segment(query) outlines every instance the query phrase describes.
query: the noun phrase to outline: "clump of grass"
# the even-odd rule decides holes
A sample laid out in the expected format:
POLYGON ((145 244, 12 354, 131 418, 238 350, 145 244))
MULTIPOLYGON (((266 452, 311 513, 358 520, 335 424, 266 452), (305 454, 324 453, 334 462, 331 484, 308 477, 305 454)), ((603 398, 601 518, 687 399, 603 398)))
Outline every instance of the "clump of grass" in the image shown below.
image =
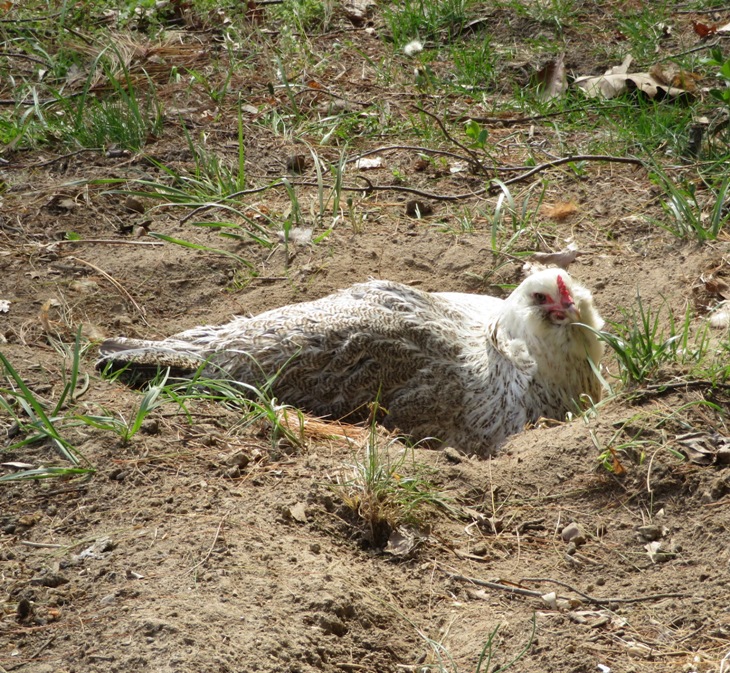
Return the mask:
POLYGON ((62 116, 46 116, 57 120, 49 124, 49 131, 60 136, 67 145, 91 148, 100 148, 114 146, 135 151, 141 149, 151 137, 159 136, 162 130, 163 118, 161 106, 155 95, 155 88, 150 81, 144 90, 136 84, 126 66, 121 65, 121 77, 117 76, 110 65, 104 59, 106 50, 100 54, 90 72, 80 96, 66 97, 56 93, 62 116), (97 66, 102 69, 105 80, 112 89, 111 93, 97 97, 91 90, 97 66))
POLYGON ((692 313, 689 306, 679 321, 671 310, 667 310, 667 328, 662 327, 663 318, 661 310, 653 310, 642 301, 641 296, 637 293, 636 306, 630 309, 622 309, 623 321, 609 323, 614 332, 602 331, 596 333, 616 354, 619 367, 619 377, 624 385, 630 385, 643 383, 657 376, 663 366, 668 364, 691 365, 700 365, 709 351, 709 338, 706 327, 697 334, 692 336, 692 313))
POLYGON ((449 41, 460 34, 467 19, 466 9, 469 4, 468 0, 404 0, 403 2, 393 3, 384 10, 384 17, 392 35, 394 43, 399 47, 417 38, 424 39, 437 39, 444 37, 449 41))
POLYGON ((368 438, 363 449, 363 457, 354 459, 349 477, 339 480, 336 489, 346 506, 364 522, 367 528, 367 538, 372 545, 380 546, 387 540, 390 532, 402 524, 418 524, 428 510, 436 506, 448 507, 447 500, 423 474, 423 468, 415 463, 411 449, 399 446, 399 437, 383 442, 375 420, 381 408, 376 401, 372 406, 368 438))
POLYGON ((82 348, 79 328, 72 351, 69 372, 63 371, 62 376, 64 386, 58 399, 52 407, 35 394, 5 356, 0 352, 0 362, 8 387, 0 387, 0 408, 9 414, 16 426, 19 433, 26 436, 7 447, 6 451, 13 451, 29 445, 44 442, 50 443, 61 458, 71 463, 72 467, 56 466, 45 466, 37 469, 25 470, 0 477, 0 481, 23 479, 36 479, 93 474, 94 470, 89 462, 63 434, 63 428, 67 423, 67 416, 63 411, 66 405, 74 401, 80 376, 79 367, 82 348))
MULTIPOLYGON (((295 447, 304 446, 303 428, 304 422, 302 413, 287 405, 280 404, 271 391, 277 375, 271 377, 260 387, 224 378, 211 378, 205 374, 206 367, 213 365, 204 360, 197 371, 185 379, 171 379, 169 369, 161 370, 145 387, 142 399, 136 411, 128 418, 115 418, 105 410, 105 415, 78 417, 79 421, 100 429, 115 432, 125 444, 134 436, 151 411, 165 404, 175 404, 192 425, 193 417, 188 408, 189 403, 196 401, 208 401, 218 403, 241 411, 241 419, 238 425, 245 428, 262 421, 267 424, 271 442, 274 447, 283 442, 295 447)), ((124 368, 114 371, 109 365, 102 374, 109 380, 120 378, 134 382, 134 376, 124 368)))
POLYGON ((454 46, 451 51, 454 67, 454 74, 459 85, 471 88, 478 87, 485 88, 490 87, 496 74, 497 54, 492 45, 492 40, 490 36, 485 36, 480 39, 471 40, 454 46))
POLYGON ((146 419, 152 411, 163 404, 165 400, 162 394, 165 390, 169 374, 169 370, 149 384, 143 395, 139 405, 131 415, 126 418, 120 414, 113 414, 104 408, 104 415, 94 415, 84 414, 73 416, 80 423, 104 431, 110 431, 117 435, 123 444, 127 444, 139 431, 146 419))
POLYGON ((701 243, 716 240, 730 221, 730 208, 727 200, 730 187, 730 176, 725 175, 722 179, 713 185, 705 181, 705 207, 700 201, 699 186, 697 182, 687 180, 677 185, 663 170, 656 166, 651 176, 665 191, 668 197, 661 203, 669 218, 668 222, 657 221, 657 224, 677 237, 684 239, 693 239, 701 243))

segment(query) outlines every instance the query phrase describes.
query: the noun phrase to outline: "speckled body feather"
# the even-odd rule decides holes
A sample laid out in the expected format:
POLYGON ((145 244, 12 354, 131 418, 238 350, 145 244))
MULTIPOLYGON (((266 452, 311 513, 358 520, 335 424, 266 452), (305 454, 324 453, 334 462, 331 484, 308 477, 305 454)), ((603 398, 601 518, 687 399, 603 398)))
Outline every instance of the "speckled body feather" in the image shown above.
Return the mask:
POLYGON ((534 303, 543 290, 559 294, 559 283, 565 283, 583 323, 598 329, 603 323, 593 308, 591 295, 564 271, 549 269, 529 277, 505 300, 485 296, 450 293, 428 293, 387 280, 362 283, 316 301, 286 306, 250 318, 238 317, 225 325, 197 327, 159 342, 119 338, 102 343, 100 364, 173 367, 177 372, 194 370, 206 361, 204 376, 237 380, 257 387, 274 377, 273 393, 279 401, 322 416, 362 420, 376 396, 387 411, 383 424, 419 439, 433 438, 469 452, 488 456, 509 436, 541 417, 560 419, 575 408, 584 394, 597 401, 602 390, 588 359, 597 365, 603 351, 594 334, 561 315, 547 314, 534 303))

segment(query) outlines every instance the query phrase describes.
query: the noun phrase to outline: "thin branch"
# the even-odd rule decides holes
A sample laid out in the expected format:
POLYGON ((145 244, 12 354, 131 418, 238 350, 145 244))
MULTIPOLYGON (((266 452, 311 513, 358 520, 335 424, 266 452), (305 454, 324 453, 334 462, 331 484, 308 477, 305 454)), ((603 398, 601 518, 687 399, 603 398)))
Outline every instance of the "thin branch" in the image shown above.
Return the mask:
MULTIPOLYGON (((345 160, 345 164, 354 162, 364 157, 379 153, 400 150, 414 151, 434 155, 451 157, 462 161, 471 162, 470 158, 450 151, 434 149, 419 146, 401 145, 390 145, 358 153, 358 154, 345 160)), ((513 172, 533 168, 530 166, 490 166, 489 170, 497 172, 513 172)), ((469 120, 469 117, 464 118, 469 120)))
POLYGON ((210 557, 216 544, 221 531, 223 525, 226 519, 230 513, 230 511, 225 513, 218 525, 213 541, 211 545, 203 559, 186 572, 191 573, 204 564, 210 557))
POLYGON ((166 244, 161 241, 140 241, 117 239, 79 239, 77 240, 61 240, 48 244, 48 248, 52 248, 59 245, 74 244, 98 244, 121 245, 152 246, 163 246, 166 244))
POLYGON ((695 52, 713 48, 720 44, 720 37, 713 42, 701 45, 680 53, 669 55, 656 60, 655 63, 673 59, 690 54, 695 52))
MULTIPOLYGON (((460 201, 496 191, 501 188, 497 185, 491 185, 487 188, 480 188, 467 193, 452 195, 437 194, 414 188, 397 185, 376 185, 364 176, 355 176, 367 183, 367 187, 339 186, 342 191, 361 192, 368 194, 378 191, 387 191, 407 193, 438 201, 460 201)), ((561 158, 541 164, 516 177, 504 181, 503 184, 508 185, 523 181, 535 174, 549 168, 576 161, 602 161, 633 164, 643 166, 644 162, 639 159, 628 157, 616 157, 608 155, 575 155, 561 158)), ((199 213, 215 208, 241 196, 263 192, 269 189, 286 186, 283 180, 260 187, 235 192, 220 200, 199 206, 181 219, 180 224, 184 223, 199 213)), ((289 185, 300 186, 308 186, 334 189, 335 185, 308 181, 290 181, 289 185)), ((174 207, 186 206, 184 204, 165 204, 174 207)))
POLYGON ((619 163, 627 163, 641 166, 645 166, 642 160, 632 157, 617 157, 609 155, 574 155, 565 157, 541 164, 520 175, 505 181, 504 184, 507 185, 522 181, 537 173, 549 168, 572 162, 585 161, 603 161, 619 163))
MULTIPOLYGON (((561 581, 548 578, 525 578, 521 581, 544 582, 550 582, 563 587, 579 595, 588 603, 598 605, 608 605, 614 603, 621 603, 625 604, 656 600, 668 598, 686 597, 690 594, 682 593, 673 593, 651 594, 643 596, 630 598, 613 597, 607 598, 599 598, 588 595, 561 581)), ((515 594, 541 598, 544 592, 530 590, 497 582, 491 582, 458 574, 446 572, 450 578, 472 583, 476 585, 515 594)))
POLYGON ((101 152, 102 148, 84 148, 60 156, 49 160, 33 164, 12 166, 15 168, 36 168, 43 167, 86 152, 101 152))
POLYGON ((704 10, 700 9, 688 10, 675 10, 670 13, 680 15, 693 14, 699 14, 706 15, 710 13, 721 12, 730 10, 730 5, 725 7, 709 7, 704 10))
POLYGON ((82 91, 80 92, 70 93, 62 98, 54 99, 49 99, 40 101, 30 100, 19 101, 8 99, 0 99, 0 106, 34 106, 37 104, 41 106, 48 106, 71 98, 75 98, 86 94, 82 91))
POLYGON ((414 151, 429 154, 441 156, 447 156, 464 161, 471 161, 468 157, 449 151, 433 149, 419 146, 399 145, 390 145, 358 153, 354 156, 349 158, 344 162, 345 164, 354 162, 364 157, 379 153, 398 150, 414 151))
POLYGON ((432 118, 440 128, 445 137, 466 152, 471 158, 473 164, 484 174, 488 174, 488 171, 482 163, 476 153, 451 136, 441 120, 434 114, 414 104, 413 108, 420 112, 421 112, 432 118))
POLYGON ((372 105, 372 102, 368 102, 350 99, 346 97, 323 88, 317 88, 305 85, 303 85, 300 91, 293 95, 298 96, 304 93, 311 92, 324 94, 334 98, 342 100, 365 107, 372 105))
POLYGON ((60 16, 62 12, 58 12, 47 16, 27 18, 5 19, 0 19, 0 23, 10 23, 14 24, 16 23, 43 22, 60 16))
POLYGON ((559 111, 529 116, 511 118, 491 117, 478 117, 467 115, 449 116, 450 121, 459 122, 473 121, 484 124, 493 124, 514 125, 522 123, 527 123, 544 119, 563 115, 571 112, 583 110, 596 103, 594 101, 588 101, 581 105, 559 111))
POLYGON ((40 64, 48 68, 52 67, 47 62, 41 59, 22 53, 12 52, 0 51, 0 56, 12 57, 21 59, 26 60, 40 64))

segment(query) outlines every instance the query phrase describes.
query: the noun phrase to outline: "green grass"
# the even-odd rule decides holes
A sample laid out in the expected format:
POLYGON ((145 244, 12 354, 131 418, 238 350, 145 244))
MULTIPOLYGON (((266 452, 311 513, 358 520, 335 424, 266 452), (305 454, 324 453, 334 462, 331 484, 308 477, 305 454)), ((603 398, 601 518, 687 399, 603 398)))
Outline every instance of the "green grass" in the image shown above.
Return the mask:
POLYGON ((721 233, 726 230, 730 217, 728 198, 728 191, 730 187, 730 175, 702 181, 685 179, 677 183, 656 164, 651 176, 654 182, 661 187, 665 194, 661 203, 667 217, 656 223, 680 239, 692 239, 700 243, 717 240, 721 233))
POLYGON ((637 292, 635 307, 621 309, 622 320, 609 323, 611 331, 602 331, 597 334, 614 352, 619 368, 618 377, 625 387, 663 379, 662 368, 677 365, 676 375, 691 376, 692 369, 707 366, 708 358, 714 355, 707 325, 694 329, 693 314, 689 307, 678 317, 666 305, 657 310, 647 306, 637 292))
POLYGON ((505 56, 499 53, 493 48, 491 35, 481 35, 472 39, 457 42, 452 46, 450 56, 454 66, 453 71, 458 84, 469 89, 479 88, 488 89, 494 87, 494 79, 497 75, 498 61, 505 56))
POLYGON ((41 399, 24 380, 6 357, 0 352, 0 363, 7 386, 0 386, 0 410, 4 411, 13 419, 19 433, 26 436, 6 447, 5 451, 14 451, 33 444, 46 443, 51 445, 60 458, 70 463, 72 467, 58 466, 45 466, 36 469, 20 471, 0 478, 3 481, 22 479, 36 479, 93 474, 95 470, 86 458, 65 435, 63 427, 67 424, 68 414, 64 412, 68 405, 73 404, 76 396, 79 380, 83 378, 80 373, 80 360, 82 352, 81 337, 78 329, 73 347, 67 351, 70 356, 68 368, 64 367, 59 374, 64 387, 54 404, 41 399))
POLYGON ((664 37, 664 26, 672 25, 671 6, 666 0, 661 0, 653 3, 642 3, 639 9, 634 11, 630 10, 617 16, 618 30, 628 39, 628 46, 624 52, 632 54, 636 63, 645 66, 652 63, 656 57, 656 51, 660 42, 664 37))
POLYGON ((384 17, 396 47, 400 48, 414 39, 442 41, 448 42, 461 33, 463 27, 467 20, 467 8, 475 3, 470 0, 404 0, 400 2, 393 2, 384 9, 384 17))
POLYGON ((368 440, 363 448, 363 458, 355 457, 349 474, 340 478, 334 488, 347 507, 363 521, 367 528, 369 541, 376 546, 383 545, 392 531, 402 524, 423 524, 426 513, 436 507, 450 508, 449 502, 424 475, 425 468, 414 461, 412 450, 401 444, 399 437, 385 441, 381 436, 375 420, 380 410, 378 403, 373 402, 368 440))

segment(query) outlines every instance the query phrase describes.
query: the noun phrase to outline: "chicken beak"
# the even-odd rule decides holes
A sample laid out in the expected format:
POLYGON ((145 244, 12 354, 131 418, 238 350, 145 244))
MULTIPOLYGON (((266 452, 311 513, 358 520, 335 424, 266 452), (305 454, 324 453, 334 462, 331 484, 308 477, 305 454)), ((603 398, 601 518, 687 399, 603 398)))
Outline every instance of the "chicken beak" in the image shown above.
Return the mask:
POLYGON ((581 315, 580 311, 577 306, 573 302, 564 308, 565 315, 569 318, 570 322, 581 322, 581 315))
POLYGON ((547 307, 546 310, 548 316, 551 322, 558 325, 563 325, 570 324, 581 321, 581 315, 577 306, 572 302, 563 302, 557 306, 557 304, 547 307))

